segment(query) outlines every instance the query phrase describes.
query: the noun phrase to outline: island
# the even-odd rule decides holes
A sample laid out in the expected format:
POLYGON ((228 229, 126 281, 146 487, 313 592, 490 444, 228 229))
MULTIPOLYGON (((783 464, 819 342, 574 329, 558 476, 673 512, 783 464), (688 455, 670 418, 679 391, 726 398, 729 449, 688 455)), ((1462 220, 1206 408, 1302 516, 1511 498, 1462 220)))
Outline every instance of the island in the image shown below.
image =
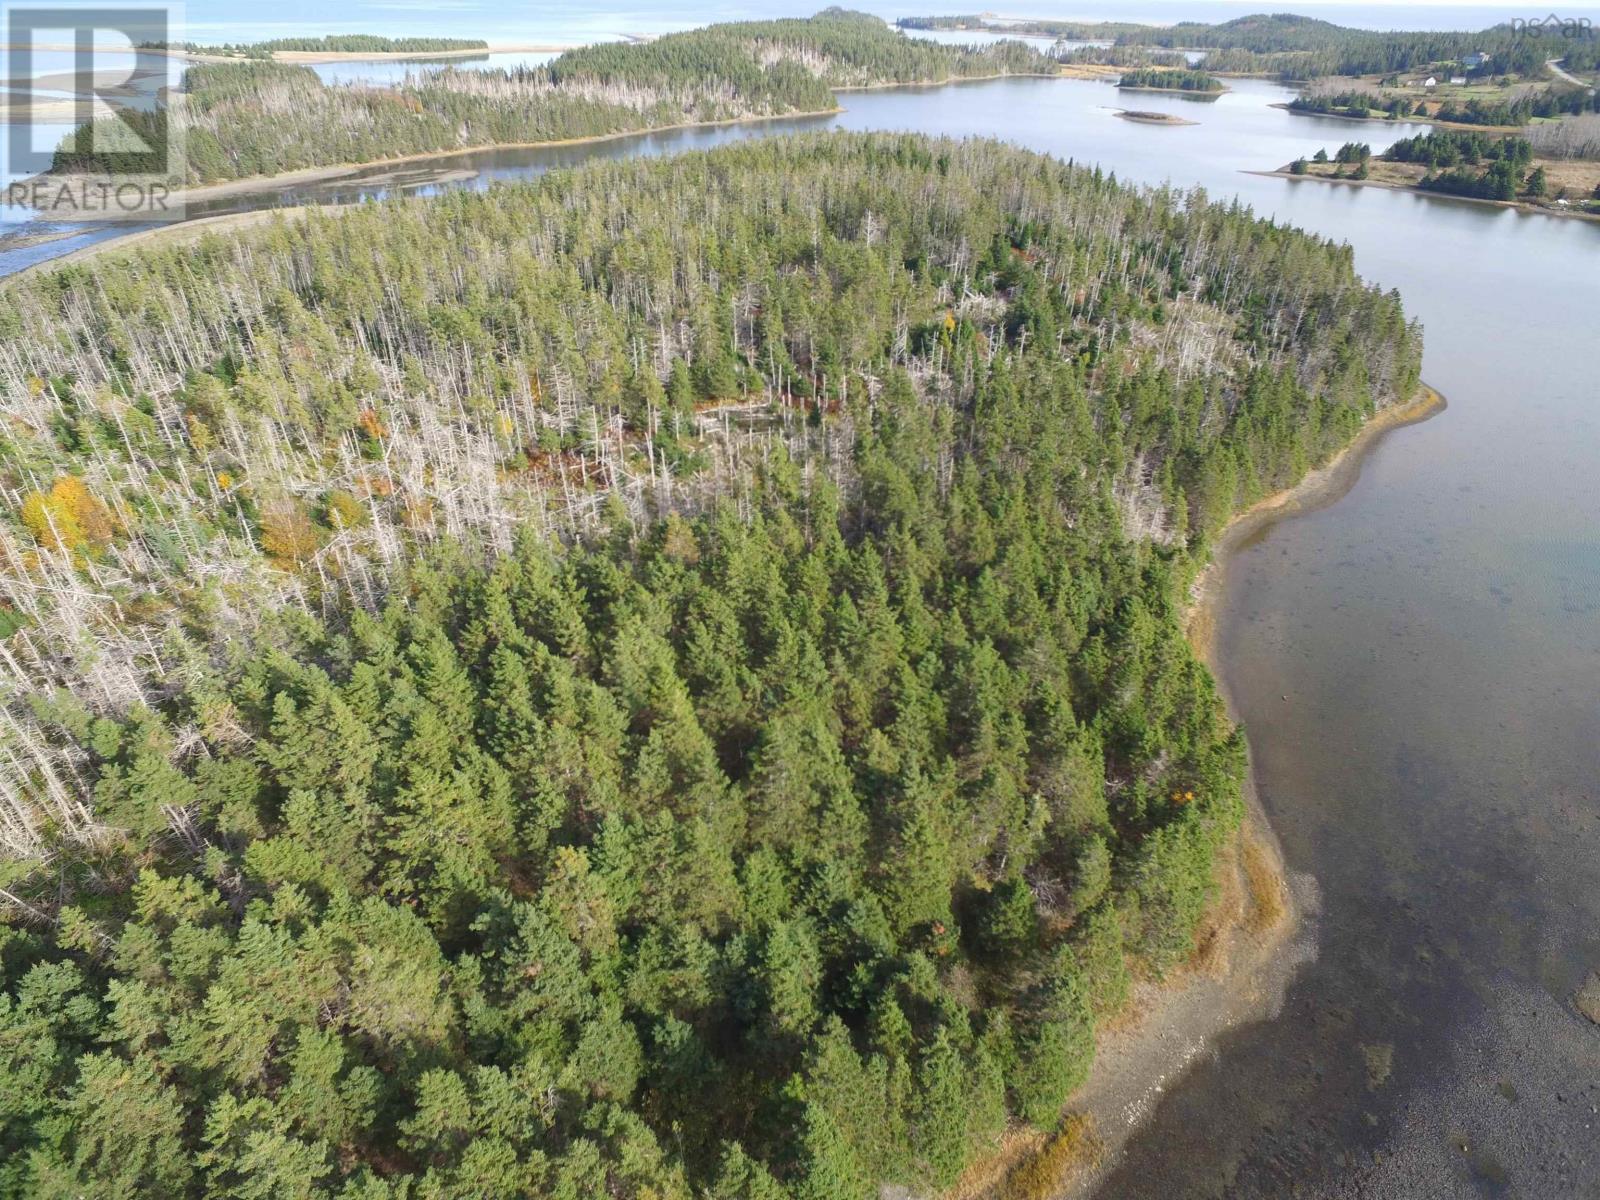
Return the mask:
POLYGON ((1360 281, 1347 248, 1178 189, 1144 189, 994 141, 830 133, 559 170, 526 184, 290 215, 117 248, 4 284, 0 362, 7 384, 2 639, 11 686, 0 810, 0 946, 7 1186, 22 1195, 697 1196, 872 1200, 883 1186, 932 1196, 981 1168, 1011 1195, 1050 1195, 1096 1140, 1069 1102, 1136 984, 1169 979, 1216 942, 1221 904, 1251 930, 1282 915, 1270 873, 1239 839, 1247 749, 1184 629, 1193 586, 1233 516, 1299 481, 1414 398, 1422 344, 1397 295, 1360 281))
POLYGON ((1147 67, 1123 72, 1117 85, 1121 90, 1173 92, 1192 97, 1215 98, 1227 90, 1220 81, 1205 71, 1147 67))
POLYGON ((1114 114, 1123 119, 1137 123, 1177 126, 1197 125, 1197 122, 1180 117, 1174 114, 1156 111, 1125 110, 1117 109, 1114 114))
POLYGON ((438 58, 487 54, 491 48, 488 40, 441 37, 416 37, 398 38, 368 35, 330 35, 321 37, 278 38, 254 43, 207 45, 193 43, 149 44, 141 48, 170 50, 197 61, 223 61, 238 59, 319 62, 429 57, 438 58))

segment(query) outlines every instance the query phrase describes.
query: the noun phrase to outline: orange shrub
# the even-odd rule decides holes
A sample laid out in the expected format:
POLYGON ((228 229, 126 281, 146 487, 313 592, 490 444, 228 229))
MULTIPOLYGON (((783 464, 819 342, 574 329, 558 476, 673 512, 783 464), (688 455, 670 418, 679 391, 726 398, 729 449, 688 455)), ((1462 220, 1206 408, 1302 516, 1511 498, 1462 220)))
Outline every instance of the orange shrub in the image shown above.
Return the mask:
POLYGON ((357 418, 359 426, 366 435, 375 440, 382 439, 388 435, 388 430, 375 409, 370 407, 361 410, 357 418))
POLYGON ((110 511, 88 488, 81 478, 64 475, 55 481, 48 493, 33 492, 26 497, 22 509, 22 520, 39 544, 48 549, 74 551, 86 547, 98 548, 109 544, 115 532, 114 520, 110 511))

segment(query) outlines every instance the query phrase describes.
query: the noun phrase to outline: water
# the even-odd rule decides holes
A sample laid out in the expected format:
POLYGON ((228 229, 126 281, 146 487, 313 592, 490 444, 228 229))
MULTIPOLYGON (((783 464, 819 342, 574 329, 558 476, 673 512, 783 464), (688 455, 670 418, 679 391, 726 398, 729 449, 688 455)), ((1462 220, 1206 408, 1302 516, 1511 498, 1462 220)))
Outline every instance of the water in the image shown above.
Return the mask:
MULTIPOLYGON (((907 36, 947 45, 985 47, 1009 40, 1018 41, 1041 51, 1048 51, 1058 45, 1057 39, 1046 36, 984 30, 933 30, 911 29, 904 31, 907 36)), ((1090 45, 1107 46, 1112 43, 1105 41, 1079 41, 1063 40, 1058 44, 1067 49, 1074 49, 1090 45)))
POLYGON ((541 66, 556 58, 558 51, 537 52, 500 52, 446 59, 420 57, 415 59, 349 61, 311 64, 310 68, 327 84, 361 83, 383 85, 399 84, 409 77, 449 67, 465 70, 508 70, 541 66))
MULTIPOLYGON (((1593 481, 1600 443, 1594 383, 1600 225, 1407 193, 1244 175, 1358 137, 1378 148, 1415 130, 1304 117, 1270 107, 1290 94, 1267 82, 1233 81, 1234 91, 1207 105, 1142 93, 1137 104, 1201 122, 1181 128, 1133 124, 1116 118, 1117 91, 1090 81, 1022 79, 849 94, 839 116, 643 135, 590 145, 460 156, 444 165, 480 172, 472 187, 602 157, 669 153, 804 128, 886 129, 993 136, 1103 167, 1132 182, 1202 184, 1214 198, 1237 196, 1263 214, 1352 244, 1362 275, 1400 292, 1427 329, 1426 378, 1450 398, 1446 414, 1381 440, 1350 494, 1323 510, 1271 527, 1231 561, 1217 630, 1223 680, 1251 736, 1263 799, 1292 869, 1318 881, 1317 958, 1296 976, 1280 1017, 1235 1031, 1166 1094, 1102 1191, 1106 1197, 1593 1196, 1599 1179, 1600 1031, 1573 1013, 1569 996, 1600 955, 1600 513, 1593 481)), ((351 200, 429 185, 425 173, 374 170, 354 179, 230 204, 351 200)), ((13 269, 50 246, 0 254, 0 271, 13 269)))

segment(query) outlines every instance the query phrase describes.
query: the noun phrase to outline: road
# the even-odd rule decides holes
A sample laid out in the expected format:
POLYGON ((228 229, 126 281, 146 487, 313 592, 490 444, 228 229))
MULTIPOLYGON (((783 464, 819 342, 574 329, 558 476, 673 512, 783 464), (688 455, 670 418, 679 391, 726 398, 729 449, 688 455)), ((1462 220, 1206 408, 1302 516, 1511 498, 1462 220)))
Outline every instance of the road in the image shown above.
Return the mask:
POLYGON ((1559 78, 1575 85, 1585 88, 1590 95, 1595 94, 1595 88, 1589 85, 1584 81, 1566 72, 1560 65, 1561 59, 1546 60, 1546 67, 1559 78))

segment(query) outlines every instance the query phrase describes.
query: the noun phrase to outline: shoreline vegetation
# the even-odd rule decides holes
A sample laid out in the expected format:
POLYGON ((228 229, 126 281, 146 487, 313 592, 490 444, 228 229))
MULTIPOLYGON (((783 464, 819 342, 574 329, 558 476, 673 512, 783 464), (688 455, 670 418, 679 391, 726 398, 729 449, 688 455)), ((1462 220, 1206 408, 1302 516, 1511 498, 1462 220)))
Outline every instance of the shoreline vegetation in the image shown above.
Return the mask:
MULTIPOLYGON (((170 125, 182 132, 181 174, 170 181, 174 187, 195 188, 352 162, 385 162, 482 146, 533 145, 728 121, 818 113, 837 107, 835 89, 939 83, 967 78, 1054 73, 1053 60, 1015 41, 982 48, 952 47, 902 36, 875 17, 831 8, 811 18, 719 24, 633 44, 599 43, 566 52, 545 66, 478 70, 443 68, 388 85, 326 84, 308 68, 262 58, 191 67, 169 110, 121 114, 147 144, 163 144, 170 125), (263 108, 281 116, 270 123, 257 119, 263 108)), ((116 150, 79 152, 64 142, 50 174, 94 181, 116 171, 116 150)), ((116 144, 109 129, 94 145, 116 144)))
MULTIPOLYGON (((1256 786, 1252 767, 1245 786, 1246 817, 1232 843, 1220 854, 1217 869, 1218 897, 1205 916, 1206 929, 1193 956, 1161 984, 1138 983, 1130 1010, 1097 1036, 1096 1056, 1088 1079, 1067 1103, 1067 1123, 1080 1122, 1086 1139, 1065 1169, 1054 1175, 1060 1200, 1086 1196, 1115 1163, 1118 1150, 1138 1131, 1155 1100, 1218 1037, 1230 1029, 1265 1016, 1279 1002, 1300 963, 1314 950, 1301 928, 1302 904, 1256 786)), ((1184 626, 1191 647, 1212 673, 1232 714, 1215 635, 1230 556, 1269 526, 1335 502, 1355 484, 1365 459, 1388 432, 1430 419, 1447 408, 1443 396, 1423 383, 1412 403, 1392 406, 1368 421, 1349 444, 1293 487, 1272 494, 1232 517, 1217 537, 1210 559, 1192 584, 1184 626)), ((0 282, 0 290, 28 276, 106 255, 192 244, 205 237, 279 219, 294 221, 356 210, 310 206, 220 215, 98 244, 26 269, 0 282)), ((1053 1145, 1044 1134, 1009 1136, 994 1155, 972 1164, 951 1194, 966 1200, 1005 1195, 1004 1182, 1053 1145)))
MULTIPOLYGON (((689 127, 838 111, 820 98, 854 90, 928 86, 1016 75, 1115 79, 1122 90, 1161 92, 1209 101, 1227 90, 1215 74, 1237 76, 1269 74, 1238 69, 1237 53, 1265 55, 1329 44, 1337 49, 1339 69, 1353 69, 1381 48, 1416 60, 1464 37, 1444 34, 1434 41, 1398 33, 1373 44, 1371 35, 1301 18, 1244 18, 1218 26, 1185 26, 1183 39, 1154 27, 1114 24, 1086 31, 1114 39, 1109 46, 1088 46, 1053 60, 1013 41, 979 50, 918 41, 896 35, 875 19, 832 9, 806 20, 718 25, 630 45, 607 44, 574 50, 539 71, 443 72, 424 87, 326 87, 310 76, 296 76, 289 59, 415 57, 421 50, 274 49, 272 58, 250 58, 248 46, 198 69, 182 120, 195 126, 189 130, 190 177, 181 188, 183 202, 340 177, 385 166, 491 149, 554 146, 689 127), (728 101, 662 90, 687 54, 706 59, 698 75, 743 79, 758 46, 765 65, 738 87, 741 105, 767 111, 728 112, 728 101), (234 120, 233 109, 282 108, 290 96, 305 128, 262 135, 259 122, 234 120), (318 163, 325 129, 357 128, 373 153, 318 163), (1204 69, 1149 57, 1178 53, 1176 46, 1206 46, 1204 69), (942 63, 944 70, 909 77, 893 63, 907 55, 942 63), (814 97, 790 75, 779 83, 778 73, 797 64, 812 75, 814 97), (385 97, 412 106, 423 120, 394 121, 396 108, 385 97), (550 136, 518 136, 536 124, 550 136), (1172 89, 1156 81, 1170 77, 1185 81, 1172 89), (998 60, 1006 64, 1000 71, 980 67, 998 60), (619 87, 633 88, 621 105, 619 87)), ((43 215, 61 218, 127 220, 127 214, 84 212, 69 188, 43 215)), ((70 179, 96 171, 97 158, 61 154, 55 172, 70 179)), ((960 28, 968 18, 900 21, 902 28, 960 28)), ((1039 36, 1087 34, 1070 23, 1037 23, 1039 36)), ((496 50, 486 43, 428 52, 466 57, 496 50)), ((1432 115, 1405 118, 1452 128, 1458 124, 1432 115)), ((1339 119, 1377 119, 1327 112, 1339 119)))
POLYGON ((1286 913, 1267 845, 1235 833, 1248 808, 1246 749, 1188 635, 1189 590, 1243 506, 1345 448, 1414 389, 1421 343, 1395 297, 1358 281, 1345 248, 1174 192, 1144 192, 996 143, 843 134, 754 142, 668 159, 584 166, 528 185, 342 210, 73 264, 9 288, 3 337, 28 438, 5 468, 42 481, 0 528, 26 578, 7 594, 50 699, 25 716, 42 769, 92 781, 93 806, 9 814, 6 953, 53 1012, 75 1013, 15 1125, 17 1185, 167 1194, 351 1178, 375 1195, 408 1176, 434 1188, 550 1192, 603 1173, 627 1194, 875 1197, 881 1182, 943 1192, 1009 1128, 1044 1152, 1005 1171, 1005 1195, 1050 1176, 1098 1136, 1060 1107, 1146 986, 1193 960, 1222 971, 1229 913, 1286 913), (523 1122, 495 1115, 517 1095, 550 1099, 523 1122), (102 631, 94 663, 72 654, 79 628, 102 631), (133 1129, 113 1117, 133 1103, 154 1118, 133 1129), (113 623, 83 581, 125 607, 113 623))
MULTIPOLYGON (((440 51, 389 51, 371 52, 349 51, 274 51, 269 58, 273 61, 296 65, 324 65, 352 62, 408 61, 431 62, 442 60, 467 59, 499 54, 527 53, 562 53, 579 47, 573 43, 535 42, 488 44, 481 48, 440 51)), ((174 54, 190 61, 211 65, 247 61, 243 56, 213 55, 198 53, 174 54)))
POLYGON ((1522 131, 1522 126, 1489 126, 1450 121, 1431 116, 1417 115, 1394 117, 1379 112, 1363 116, 1339 112, 1327 112, 1295 106, 1292 101, 1271 103, 1271 107, 1302 116, 1359 123, 1373 123, 1395 125, 1411 124, 1426 125, 1455 130, 1488 133, 1514 133, 1522 131))
MULTIPOLYGON (((176 207, 234 196, 249 195, 289 186, 335 182, 383 168, 402 167, 460 156, 506 150, 532 150, 598 143, 681 130, 829 116, 845 111, 838 105, 826 109, 678 123, 578 137, 528 142, 497 142, 352 163, 332 164, 269 175, 258 175, 182 189, 172 194, 171 201, 176 207)), ((76 221, 116 223, 130 218, 81 212, 73 217, 76 221)), ((417 187, 442 181, 436 177, 417 181, 417 187)), ((934 82, 887 86, 941 86, 934 82)), ((178 221, 172 228, 181 228, 190 222, 178 221)), ((141 233, 124 240, 133 241, 145 236, 141 233)), ((54 210, 42 209, 41 214, 49 217, 54 210)), ((267 213, 292 210, 265 209, 267 213)))
MULTIPOLYGON (((248 177, 181 189, 170 197, 176 207, 234 196, 255 194, 289 186, 334 182, 386 167, 398 167, 499 150, 533 150, 604 142, 680 130, 831 116, 847 111, 842 104, 823 109, 670 124, 581 137, 530 142, 499 142, 351 163, 343 163, 248 177)), ((935 88, 1016 78, 1048 78, 1071 77, 1071 71, 1008 72, 976 76, 960 76, 835 87, 830 90, 842 94, 900 88, 935 88)), ((1114 115, 1137 123, 1183 126, 1199 123, 1179 116, 1160 112, 1116 109, 1114 115)), ((44 217, 70 212, 75 221, 115 223, 131 218, 70 209, 64 206, 37 210, 44 217)), ((1114 69, 1089 71, 1090 78, 1104 79, 1119 73, 1114 69)), ((95 245, 56 261, 66 261, 81 253, 98 252, 104 247, 95 245)), ((132 235, 123 241, 137 241, 158 230, 132 235)), ((416 183, 421 186, 442 181, 431 177, 416 183)), ((25 273, 49 264, 42 263, 17 274, 25 273)), ((189 224, 180 220, 174 227, 189 224)), ((1167 89, 1125 89, 1159 91, 1167 89)))
MULTIPOLYGON (((1253 764, 1247 777, 1245 818, 1227 854, 1218 857, 1218 898, 1207 917, 1207 931, 1184 968, 1159 986, 1140 986, 1128 1017, 1103 1033, 1088 1080, 1067 1107, 1097 1135, 1097 1154, 1062 1182, 1054 1200, 1077 1200, 1088 1195, 1116 1164, 1119 1149, 1136 1134, 1160 1097, 1224 1032, 1268 1015, 1279 1005, 1300 965, 1315 954, 1316 930, 1304 927, 1310 883, 1292 879, 1256 784, 1253 764)), ((1234 711, 1217 645, 1217 628, 1231 557, 1276 524, 1334 504, 1355 485, 1366 461, 1388 433, 1438 417, 1448 406, 1442 394, 1420 383, 1415 398, 1377 412, 1345 447, 1294 485, 1258 501, 1231 518, 1216 539, 1211 556, 1192 584, 1184 625, 1189 643, 1215 679, 1231 716, 1234 711)))
POLYGON ((1243 172, 1263 177, 1284 178, 1295 182, 1310 181, 1326 184, 1381 188, 1405 192, 1432 199, 1488 205, 1537 215, 1595 221, 1600 220, 1600 213, 1574 208, 1563 208, 1521 199, 1501 200, 1456 194, 1423 188, 1411 184, 1371 178, 1359 179, 1312 173, 1296 173, 1286 167, 1278 170, 1260 170, 1243 172))
POLYGON ((1203 70, 1168 68, 1140 68, 1124 71, 1117 84, 1119 89, 1129 91, 1144 91, 1172 93, 1199 99, 1213 99, 1229 91, 1216 77, 1203 70))
MULTIPOLYGON (((1250 14, 1217 24, 1182 22, 1164 27, 1124 22, 1010 21, 987 16, 899 18, 900 29, 971 30, 1000 35, 1023 32, 1066 40, 1099 43, 1072 50, 1067 61, 1105 61, 1131 67, 1173 65, 1185 53, 1204 53, 1203 70, 1225 74, 1270 77, 1296 83, 1318 78, 1427 74, 1422 68, 1449 65, 1473 82, 1511 78, 1544 79, 1549 41, 1520 37, 1508 22, 1477 31, 1383 31, 1343 27, 1321 19, 1291 14, 1250 14)), ((1560 81, 1573 84, 1572 70, 1586 75, 1596 69, 1596 48, 1581 42, 1560 47, 1570 55, 1560 81)))
POLYGON ((1377 157, 1366 142, 1346 142, 1332 154, 1320 147, 1311 159, 1301 156, 1274 174, 1336 182, 1374 183, 1395 189, 1504 204, 1561 215, 1600 216, 1600 164, 1594 157, 1600 118, 1583 118, 1547 137, 1541 129, 1501 136, 1485 130, 1436 130, 1395 141, 1377 157), (1540 148, 1559 157, 1538 157, 1533 138, 1538 138, 1540 148))
POLYGON ((1141 85, 1133 85, 1119 84, 1117 90, 1140 93, 1144 92, 1168 94, 1198 100, 1210 100, 1215 99, 1226 93, 1228 89, 1224 88, 1212 91, 1141 85))

